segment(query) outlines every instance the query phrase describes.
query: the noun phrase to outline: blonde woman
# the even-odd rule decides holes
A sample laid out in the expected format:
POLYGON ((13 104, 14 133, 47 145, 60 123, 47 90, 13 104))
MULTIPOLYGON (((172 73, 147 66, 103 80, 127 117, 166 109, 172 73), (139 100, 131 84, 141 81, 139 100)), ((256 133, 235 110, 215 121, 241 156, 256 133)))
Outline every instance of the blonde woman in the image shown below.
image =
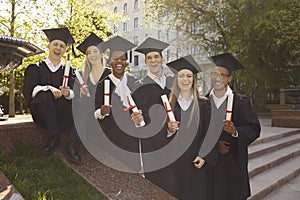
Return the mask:
POLYGON ((210 122, 211 110, 211 105, 209 99, 200 96, 198 92, 197 81, 197 77, 196 75, 201 69, 195 61, 192 56, 186 56, 167 64, 169 67, 174 68, 177 72, 173 84, 169 99, 171 107, 177 121, 175 122, 169 121, 167 126, 168 128, 167 137, 174 140, 178 139, 178 145, 174 148, 184 148, 185 150, 183 154, 178 156, 177 160, 167 167, 168 178, 171 182, 166 185, 166 190, 177 198, 180 199, 208 199, 211 191, 209 187, 208 171, 210 166, 210 154, 208 154, 207 158, 200 158, 198 155, 202 142, 205 136, 210 122), (183 137, 184 135, 189 136, 191 137, 183 137))
MULTIPOLYGON (((95 95, 98 82, 100 81, 110 74, 110 70, 104 67, 104 61, 102 52, 98 45, 104 41, 92 32, 77 48, 79 50, 84 53, 86 57, 84 65, 84 69, 82 73, 82 78, 85 84, 81 85, 77 80, 74 86, 75 98, 73 102, 73 116, 75 125, 72 129, 73 135, 78 135, 82 141, 86 139, 89 125, 92 121, 96 121, 93 116, 94 111, 95 99, 95 95)), ((80 163, 81 160, 77 152, 73 151, 73 155, 70 156, 72 162, 76 163, 80 163)))

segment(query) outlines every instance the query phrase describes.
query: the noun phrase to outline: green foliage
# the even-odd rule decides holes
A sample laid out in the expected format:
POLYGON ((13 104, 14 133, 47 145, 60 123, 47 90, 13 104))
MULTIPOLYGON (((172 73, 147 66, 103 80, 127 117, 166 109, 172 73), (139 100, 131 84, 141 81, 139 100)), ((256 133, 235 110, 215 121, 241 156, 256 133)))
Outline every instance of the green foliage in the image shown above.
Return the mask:
POLYGON ((148 0, 147 15, 150 19, 166 23, 183 31, 199 45, 211 54, 215 54, 226 51, 233 53, 246 68, 236 74, 238 81, 238 87, 241 92, 255 98, 256 106, 264 106, 264 99, 268 90, 276 88, 296 87, 300 87, 300 76, 299 72, 300 64, 300 42, 299 38, 300 34, 300 0, 246 0, 234 1, 230 0, 226 1, 216 0, 180 0, 176 1, 168 0, 148 0))
POLYGON ((6 156, 0 155, 0 168, 8 178, 12 181, 14 185, 21 194, 26 199, 46 200, 57 199, 107 199, 102 195, 94 188, 86 182, 83 178, 78 175, 71 169, 66 166, 58 155, 45 156, 40 154, 38 150, 35 147, 22 145, 11 153, 6 156))
MULTIPOLYGON (((92 31, 105 40, 113 32, 107 22, 113 22, 117 25, 123 19, 118 15, 103 8, 103 0, 88 1, 82 0, 75 1, 73 0, 63 1, 65 0, 49 1, 44 0, 40 1, 33 1, 29 0, 19 1, 11 0, 13 1, 0 1, 0 9, 1 13, 0 20, 0 35, 12 36, 25 39, 45 50, 47 52, 47 46, 48 42, 45 35, 41 30, 48 28, 61 27, 65 26, 69 28, 76 42, 73 47, 75 47, 87 37, 92 31)), ((21 94, 21 90, 23 86, 24 72, 26 68, 29 64, 36 63, 46 57, 47 53, 44 53, 39 55, 29 57, 23 59, 23 63, 15 71, 15 81, 16 101, 23 105, 24 103, 24 99, 21 94)), ((0 73, 0 88, 5 88, 7 93, 10 84, 9 73, 0 73)), ((75 49, 76 53, 80 55, 79 59, 71 56, 72 66, 78 69, 82 68, 84 56, 80 52, 75 49)), ((72 55, 71 47, 66 55, 72 55)), ((67 56, 63 59, 66 60, 67 56)))

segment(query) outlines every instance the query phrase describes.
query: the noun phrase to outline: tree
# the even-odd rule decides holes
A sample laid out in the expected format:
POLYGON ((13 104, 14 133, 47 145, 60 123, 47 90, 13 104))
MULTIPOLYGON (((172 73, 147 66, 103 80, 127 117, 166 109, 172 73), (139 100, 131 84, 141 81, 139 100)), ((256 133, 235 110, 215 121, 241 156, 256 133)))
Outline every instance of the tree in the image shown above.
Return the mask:
MULTIPOLYGON (((121 19, 119 15, 111 13, 105 9, 100 9, 103 4, 103 0, 98 0, 87 2, 83 0, 76 1, 70 0, 64 1, 66 0, 48 1, 44 0, 38 4, 36 0, 26 0, 20 1, 12 0, 0 1, 0 9, 1 13, 0 20, 0 34, 21 38, 28 40, 44 49, 45 49, 48 42, 45 36, 41 30, 48 28, 65 26, 69 28, 73 36, 77 42, 75 45, 80 43, 90 32, 94 32, 104 39, 112 32, 108 24, 108 21, 112 21, 117 24, 121 19)), ((9 84, 9 116, 14 118, 15 112, 15 99, 20 105, 20 111, 23 112, 23 107, 24 99, 21 92, 23 86, 24 72, 27 66, 32 63, 35 63, 44 58, 47 54, 40 54, 42 55, 33 56, 28 58, 24 58, 21 66, 9 73, 0 73, 0 87, 7 87, 9 84)), ((72 59, 72 65, 79 69, 81 58, 72 59)))
POLYGON ((300 0, 241 0, 237 1, 229 0, 224 1, 218 0, 180 0, 176 1, 168 0, 148 0, 148 13, 158 13, 155 15, 152 14, 148 16, 156 19, 168 18, 168 23, 174 27, 174 25, 184 31, 197 44, 211 54, 215 54, 226 51, 235 55, 246 68, 236 74, 238 87, 240 91, 253 97, 255 107, 258 111, 265 110, 266 94, 269 89, 295 86, 299 87, 299 74, 300 42, 299 38, 300 32, 300 18, 299 14, 300 8, 300 0), (298 77, 291 75, 297 73, 298 77))

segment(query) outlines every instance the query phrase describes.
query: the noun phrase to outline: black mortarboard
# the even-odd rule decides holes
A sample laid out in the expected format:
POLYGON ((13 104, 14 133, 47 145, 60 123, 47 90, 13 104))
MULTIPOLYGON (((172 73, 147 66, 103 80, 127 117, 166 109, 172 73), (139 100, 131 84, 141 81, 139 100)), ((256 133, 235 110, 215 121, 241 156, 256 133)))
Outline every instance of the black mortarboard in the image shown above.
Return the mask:
POLYGON ((71 34, 68 28, 64 27, 64 28, 45 29, 43 31, 46 35, 48 39, 50 42, 54 40, 59 40, 63 41, 66 45, 75 43, 74 39, 71 34))
POLYGON ((119 36, 116 36, 104 42, 97 46, 103 51, 107 50, 105 49, 110 49, 110 53, 114 52, 115 51, 119 51, 126 52, 130 50, 136 46, 136 45, 125 39, 119 36))
POLYGON ((226 68, 228 70, 231 75, 232 71, 237 70, 243 68, 243 65, 237 60, 229 53, 224 53, 215 56, 211 56, 210 58, 214 63, 217 66, 226 68))
POLYGON ((176 60, 170 62, 166 64, 168 66, 176 70, 177 71, 184 70, 182 69, 187 69, 193 72, 193 74, 195 74, 202 71, 200 67, 191 55, 187 55, 189 56, 182 57, 176 60))
MULTIPOLYGON (((135 47, 136 47, 136 45, 129 41, 119 36, 116 36, 106 41, 101 43, 98 47, 99 48, 104 52, 107 48, 108 49, 110 50, 110 56, 108 57, 111 57, 111 54, 115 51, 123 51, 121 52, 127 53, 127 52, 135 47)), ((129 62, 131 62, 132 58, 131 59, 131 54, 130 52, 129 58, 129 62)), ((127 54, 126 53, 127 58, 128 58, 127 54)))
POLYGON ((153 38, 149 37, 146 40, 140 44, 135 50, 136 51, 145 54, 145 55, 150 52, 157 52, 161 53, 163 50, 169 46, 169 44, 153 38))
POLYGON ((78 50, 85 54, 88 47, 93 46, 98 46, 101 42, 102 44, 103 40, 95 34, 93 33, 91 33, 83 42, 76 47, 78 50))

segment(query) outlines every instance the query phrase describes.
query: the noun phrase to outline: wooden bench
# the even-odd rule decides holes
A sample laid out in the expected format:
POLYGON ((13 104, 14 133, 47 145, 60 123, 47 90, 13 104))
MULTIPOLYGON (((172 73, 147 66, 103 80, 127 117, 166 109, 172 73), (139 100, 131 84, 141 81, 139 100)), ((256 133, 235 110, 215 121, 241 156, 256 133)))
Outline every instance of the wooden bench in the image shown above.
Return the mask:
POLYGON ((283 127, 296 128, 300 128, 300 110, 291 110, 286 109, 282 110, 271 110, 271 112, 272 126, 277 127, 283 127))

